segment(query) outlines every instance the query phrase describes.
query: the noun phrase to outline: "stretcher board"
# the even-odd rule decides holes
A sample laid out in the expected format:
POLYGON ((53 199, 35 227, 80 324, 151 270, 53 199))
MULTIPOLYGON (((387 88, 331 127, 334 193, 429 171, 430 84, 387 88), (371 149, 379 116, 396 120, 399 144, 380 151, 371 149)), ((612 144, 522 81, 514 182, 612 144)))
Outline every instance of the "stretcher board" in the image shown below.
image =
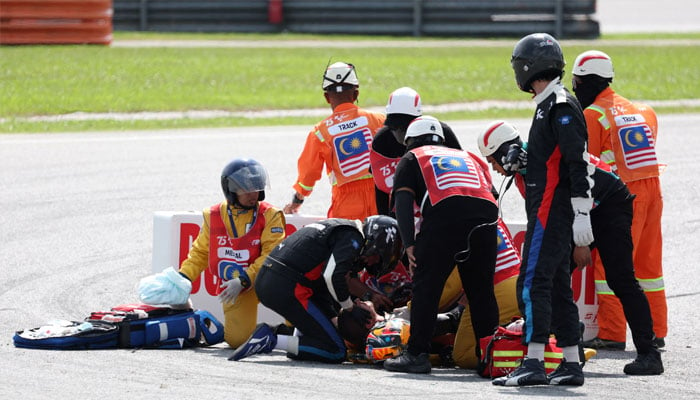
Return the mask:
MULTIPOLYGON (((192 244, 198 235, 203 219, 201 211, 159 211, 154 213, 152 270, 155 274, 170 266, 179 267, 186 257, 192 244)), ((598 305, 594 287, 593 267, 588 267, 582 270, 578 268, 572 275, 572 286, 575 300, 579 309, 579 317, 586 327, 583 340, 589 340, 595 337, 598 331, 597 316, 598 305)), ((195 308, 207 310, 217 318, 223 321, 223 313, 221 305, 214 293, 215 288, 210 285, 213 281, 209 272, 205 271, 193 284, 191 299, 195 308)), ((308 224, 325 218, 324 217, 294 214, 285 216, 287 224, 287 235, 308 224)), ((512 235, 514 244, 519 251, 524 243, 526 224, 519 222, 506 223, 512 235)), ((281 323, 285 320, 278 314, 261 304, 258 308, 258 322, 265 322, 273 325, 281 323)))

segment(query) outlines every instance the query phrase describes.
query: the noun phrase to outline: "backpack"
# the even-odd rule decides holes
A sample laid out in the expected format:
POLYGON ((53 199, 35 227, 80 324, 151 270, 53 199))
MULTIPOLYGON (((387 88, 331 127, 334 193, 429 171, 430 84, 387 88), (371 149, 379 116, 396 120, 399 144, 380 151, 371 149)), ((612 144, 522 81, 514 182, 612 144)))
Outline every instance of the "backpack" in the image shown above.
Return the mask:
MULTIPOLYGON (((510 323, 504 326, 498 326, 493 335, 481 338, 479 343, 480 347, 480 362, 477 370, 480 376, 490 378, 494 378, 507 375, 519 366, 527 351, 527 346, 522 343, 522 332, 510 329, 508 328, 523 323, 522 317, 514 317, 510 323)), ((549 341, 545 346, 545 369, 548 374, 554 371, 562 361, 563 357, 563 350, 556 346, 556 341, 553 337, 549 337, 549 341)))
POLYGON ((70 350, 105 349, 117 347, 119 330, 118 326, 109 322, 97 321, 90 322, 80 321, 54 320, 36 328, 16 332, 13 338, 14 345, 19 348, 70 350))
POLYGON ((154 306, 143 304, 126 304, 114 307, 108 311, 93 312, 85 321, 106 321, 119 326, 119 331, 117 347, 122 348, 174 348, 195 347, 201 345, 213 345, 223 341, 223 325, 206 310, 180 309, 175 309, 168 306, 154 306))
POLYGON ((153 306, 142 304, 126 304, 114 307, 108 311, 93 312, 83 321, 52 321, 40 327, 16 332, 13 338, 15 346, 25 348, 68 350, 79 349, 140 348, 177 349, 182 348, 216 344, 223 341, 223 325, 206 310, 176 309, 166 306, 153 306))

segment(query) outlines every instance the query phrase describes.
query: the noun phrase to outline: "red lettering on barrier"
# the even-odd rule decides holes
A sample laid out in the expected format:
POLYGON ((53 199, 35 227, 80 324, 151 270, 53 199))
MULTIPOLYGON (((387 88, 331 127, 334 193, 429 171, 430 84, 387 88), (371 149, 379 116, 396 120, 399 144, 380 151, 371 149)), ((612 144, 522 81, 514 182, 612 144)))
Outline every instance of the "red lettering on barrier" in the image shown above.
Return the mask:
POLYGON ((573 297, 574 301, 578 303, 580 298, 583 281, 583 273, 581 269, 577 268, 578 269, 574 270, 571 276, 571 285, 573 292, 573 297))
MULTIPOLYGON (((191 223, 182 223, 180 226, 179 257, 178 267, 186 259, 192 244, 198 235, 201 227, 197 224, 191 223)), ((192 284, 192 289, 191 294, 194 294, 198 292, 200 284, 200 280, 198 277, 192 284)))
POLYGON ((292 224, 286 224, 285 228, 285 232, 286 236, 288 236, 295 232, 296 232, 297 228, 292 224))

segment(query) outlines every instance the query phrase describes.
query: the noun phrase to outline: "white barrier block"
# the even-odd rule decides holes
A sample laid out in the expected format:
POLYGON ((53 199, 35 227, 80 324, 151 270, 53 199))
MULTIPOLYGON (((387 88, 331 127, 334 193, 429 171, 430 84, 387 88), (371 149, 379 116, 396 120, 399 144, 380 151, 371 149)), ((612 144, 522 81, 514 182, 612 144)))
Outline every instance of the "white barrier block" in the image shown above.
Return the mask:
MULTIPOLYGON (((176 270, 186 258, 190 248, 197 236, 203 221, 202 213, 191 211, 180 212, 160 211, 154 213, 152 272, 157 273, 172 265, 176 270)), ((208 311, 223 323, 224 319, 222 307, 216 296, 209 272, 205 271, 193 284, 192 294, 190 298, 194 307, 208 311)), ((285 216, 287 225, 286 230, 287 235, 310 223, 323 219, 323 217, 293 214, 285 216)), ((284 318, 260 303, 258 309, 258 322, 264 322, 272 325, 276 325, 284 322, 284 318)))
MULTIPOLYGON (((160 272, 169 266, 178 267, 187 256, 188 251, 198 234, 203 220, 201 211, 197 212, 192 211, 180 212, 159 211, 154 213, 153 261, 152 268, 153 272, 160 272)), ((593 268, 589 266, 583 270, 577 269, 572 275, 572 286, 574 293, 574 298, 579 310, 579 319, 584 322, 586 329, 584 335, 584 340, 590 340, 598 334, 597 313, 598 306, 593 277, 593 268)), ((206 310, 223 322, 224 318, 222 308, 217 298, 213 295, 215 288, 211 287, 211 278, 206 270, 193 284, 193 293, 191 297, 194 307, 206 310), (209 278, 209 287, 206 286, 209 278)), ((287 224, 287 235, 310 223, 324 219, 324 217, 294 214, 285 216, 287 224)), ((506 223, 513 237, 515 247, 522 252, 522 247, 525 235, 526 224, 520 222, 506 223)), ((280 324, 285 320, 278 314, 261 304, 258 308, 258 322, 265 322, 272 325, 280 324)))

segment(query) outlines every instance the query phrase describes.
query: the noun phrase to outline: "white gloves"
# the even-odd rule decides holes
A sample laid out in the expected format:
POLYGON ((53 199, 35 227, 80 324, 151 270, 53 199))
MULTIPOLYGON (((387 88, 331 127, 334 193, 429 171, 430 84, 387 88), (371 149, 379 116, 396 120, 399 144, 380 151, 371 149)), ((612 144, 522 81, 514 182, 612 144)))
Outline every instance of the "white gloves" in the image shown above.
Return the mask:
POLYGON ((236 300, 239 294, 243 291, 244 287, 242 282, 240 278, 237 278, 225 281, 221 284, 220 288, 224 289, 218 296, 220 303, 234 303, 236 300))
POLYGON ((593 204, 593 199, 591 198, 573 197, 575 198, 571 198, 571 202, 574 214, 574 219, 572 227, 573 229, 573 239, 576 246, 589 246, 594 240, 590 219, 590 214, 593 204))
POLYGON ((141 279, 139 283, 138 292, 140 300, 144 303, 153 305, 168 304, 176 305, 187 303, 191 290, 191 282, 172 267, 169 267, 161 272, 141 279))

